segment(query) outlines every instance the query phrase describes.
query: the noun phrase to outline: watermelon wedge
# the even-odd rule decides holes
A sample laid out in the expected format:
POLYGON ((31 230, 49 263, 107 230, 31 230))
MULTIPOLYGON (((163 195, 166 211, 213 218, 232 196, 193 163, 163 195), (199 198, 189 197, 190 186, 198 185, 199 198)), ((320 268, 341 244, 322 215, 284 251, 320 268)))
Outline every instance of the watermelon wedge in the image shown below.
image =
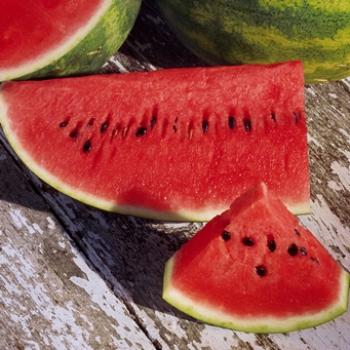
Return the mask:
POLYGON ((24 1, 20 0, 0 1, 0 82, 17 78, 40 77, 92 72, 100 67, 122 44, 133 25, 140 6, 141 0, 37 0, 24 1))
POLYGON ((189 315, 212 324, 237 330, 260 333, 285 332, 316 326, 340 315, 348 309, 349 276, 306 228, 302 227, 298 221, 277 198, 268 193, 266 185, 261 184, 236 199, 229 210, 213 219, 175 254, 166 264, 164 281, 163 298, 168 302, 189 315))
POLYGON ((294 62, 280 65, 178 69, 147 73, 135 73, 29 82, 12 82, 4 84, 0 93, 0 121, 13 148, 33 172, 57 189, 81 201, 102 209, 152 218, 172 220, 208 220, 228 207, 231 200, 262 180, 274 191, 295 214, 309 212, 309 178, 303 88, 303 71, 300 63, 294 62))

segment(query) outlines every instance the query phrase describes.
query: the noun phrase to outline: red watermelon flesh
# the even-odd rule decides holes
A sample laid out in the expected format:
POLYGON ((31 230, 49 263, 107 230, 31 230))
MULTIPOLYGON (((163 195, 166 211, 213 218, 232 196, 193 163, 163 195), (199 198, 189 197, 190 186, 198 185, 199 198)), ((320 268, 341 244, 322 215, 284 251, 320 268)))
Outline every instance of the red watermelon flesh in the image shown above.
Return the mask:
POLYGON ((192 316, 210 323, 248 332, 287 332, 298 329, 314 326, 327 321, 345 312, 347 308, 349 283, 349 276, 309 231, 300 225, 298 221, 277 198, 268 193, 266 185, 261 184, 243 195, 232 204, 230 209, 213 219, 174 255, 167 263, 165 276, 163 296, 169 303, 192 316))
POLYGON ((266 182, 273 192, 295 213, 309 212, 309 177, 303 90, 303 71, 300 63, 292 62, 278 65, 179 69, 153 72, 98 76, 41 81, 7 83, 2 88, 0 98, 0 119, 8 139, 24 162, 37 174, 54 187, 84 202, 103 209, 155 218, 175 220, 208 220, 225 209, 231 201, 250 187, 262 181, 266 182))
POLYGON ((98 9, 104 2, 104 0, 76 0, 72 1, 60 0, 11 0, 1 2, 0 23, 0 70, 5 69, 9 69, 17 67, 21 64, 29 62, 52 49, 58 47, 74 33, 94 15, 98 9))

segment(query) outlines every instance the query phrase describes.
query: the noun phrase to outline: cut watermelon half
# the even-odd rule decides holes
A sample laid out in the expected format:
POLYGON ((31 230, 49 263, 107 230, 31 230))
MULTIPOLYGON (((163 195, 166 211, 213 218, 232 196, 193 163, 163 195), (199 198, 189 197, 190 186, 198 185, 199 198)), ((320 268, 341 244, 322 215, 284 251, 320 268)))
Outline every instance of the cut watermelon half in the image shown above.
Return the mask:
POLYGON ((65 75, 69 74, 91 72, 100 67, 122 44, 130 30, 134 22, 140 6, 140 0, 46 0, 12 0, 0 2, 0 81, 31 76, 65 75))
POLYGON ((166 263, 163 296, 166 301, 186 313, 196 318, 212 324, 237 330, 260 333, 288 332, 318 325, 339 316, 347 310, 349 286, 349 276, 329 254, 309 231, 300 225, 298 221, 277 198, 268 193, 266 185, 261 184, 237 199, 226 212, 212 220, 187 243, 166 263))
POLYGON ((0 93, 0 121, 13 148, 33 172, 57 189, 81 201, 103 209, 158 219, 177 220, 208 220, 228 207, 231 201, 250 187, 262 181, 266 182, 273 192, 295 213, 309 212, 309 176, 303 91, 303 70, 299 62, 278 65, 180 69, 166 70, 148 73, 136 73, 30 82, 13 82, 4 84, 0 93))

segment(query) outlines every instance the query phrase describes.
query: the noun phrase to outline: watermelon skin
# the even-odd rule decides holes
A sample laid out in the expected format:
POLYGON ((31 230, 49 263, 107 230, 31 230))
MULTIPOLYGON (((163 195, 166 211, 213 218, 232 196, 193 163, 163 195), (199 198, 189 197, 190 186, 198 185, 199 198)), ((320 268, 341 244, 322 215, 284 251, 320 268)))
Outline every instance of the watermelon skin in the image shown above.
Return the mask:
MULTIPOLYGON (((125 40, 133 26, 141 5, 141 0, 101 0, 101 8, 97 10, 99 17, 90 24, 88 29, 84 28, 82 34, 68 47, 64 47, 56 52, 56 56, 50 57, 44 60, 39 57, 33 59, 29 62, 24 62, 17 67, 9 67, 9 69, 0 64, 0 81, 19 79, 25 79, 86 74, 96 72, 110 56, 118 50, 125 40)), ((43 55, 51 53, 52 48, 48 48, 48 53, 42 52, 43 55)), ((65 46, 63 42, 61 46, 65 46)))
POLYGON ((163 290, 163 299, 180 310, 202 321, 223 327, 247 332, 262 333, 288 332, 316 326, 331 320, 345 312, 348 306, 349 276, 309 231, 300 225, 298 221, 283 205, 278 199, 268 194, 266 185, 260 184, 237 199, 228 210, 213 219, 166 262, 163 290), (256 266, 264 266, 265 276, 257 275, 256 266), (254 245, 242 244, 245 236, 252 240, 254 245), (292 244, 296 244, 298 250, 292 254, 288 252, 292 244), (266 244, 273 239, 274 245, 266 244))
POLYGON ((57 189, 83 202, 102 209, 158 219, 205 221, 210 219, 229 205, 230 201, 251 186, 262 180, 266 181, 295 213, 308 213, 310 192, 303 90, 303 75, 301 63, 296 62, 277 65, 164 70, 150 73, 136 73, 64 79, 36 82, 13 82, 4 84, 0 94, 0 120, 6 135, 17 153, 33 172, 57 189), (230 114, 235 115, 233 130, 229 124, 230 114), (90 141, 91 150, 85 151, 86 141, 90 141), (59 127, 64 121, 68 121, 64 128, 59 127), (152 126, 154 116, 157 122, 152 126), (246 125, 247 117, 251 124, 246 125))
POLYGON ((240 0, 236 1, 226 0, 211 1, 175 0, 159 0, 158 4, 167 22, 185 45, 195 53, 207 61, 216 64, 269 63, 297 59, 304 62, 306 82, 313 83, 341 79, 350 75, 350 46, 349 42, 350 24, 350 6, 347 0, 332 2, 320 0, 295 1, 287 0, 274 1, 260 0, 240 0))

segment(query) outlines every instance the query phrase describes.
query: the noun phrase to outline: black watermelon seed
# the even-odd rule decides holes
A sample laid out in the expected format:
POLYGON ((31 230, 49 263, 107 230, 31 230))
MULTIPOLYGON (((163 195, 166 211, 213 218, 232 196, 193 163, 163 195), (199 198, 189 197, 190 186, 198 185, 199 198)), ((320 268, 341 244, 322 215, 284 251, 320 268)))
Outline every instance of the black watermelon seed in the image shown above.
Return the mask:
POLYGON ((236 120, 234 116, 229 116, 228 121, 228 125, 231 130, 235 128, 236 126, 236 120))
POLYGON ((301 235, 299 231, 300 230, 294 229, 295 234, 300 237, 301 235))
POLYGON ((209 129, 209 121, 207 120, 203 120, 202 123, 202 127, 203 133, 207 133, 209 129))
POLYGON ((292 256, 296 256, 298 253, 299 249, 297 245, 293 243, 288 247, 288 254, 292 256))
POLYGON ((60 128, 64 128, 68 126, 69 121, 67 120, 63 120, 65 121, 62 121, 59 125, 60 128))
POLYGON ((268 249, 272 252, 274 252, 276 250, 277 246, 276 247, 276 242, 272 235, 270 235, 269 234, 267 243, 268 249))
POLYGON ((145 127, 139 127, 136 132, 136 134, 135 132, 136 137, 141 137, 145 135, 146 135, 147 131, 147 128, 145 127))
POLYGON ((307 254, 307 249, 304 247, 300 247, 299 249, 300 253, 302 256, 306 256, 308 253, 307 254))
POLYGON ((222 239, 225 241, 229 241, 231 238, 231 233, 225 230, 224 230, 221 235, 222 239))
POLYGON ((82 148, 84 153, 89 153, 91 151, 92 147, 92 145, 91 140, 86 140, 84 144, 83 143, 83 148, 82 148))
POLYGON ((150 126, 152 129, 154 128, 157 122, 157 117, 153 115, 151 119, 150 126))
POLYGON ((106 132, 109 126, 109 122, 107 121, 105 121, 105 122, 101 124, 100 129, 100 133, 102 134, 106 132))
POLYGON ((77 129, 75 129, 71 131, 69 135, 72 139, 76 139, 79 135, 79 133, 77 129))
POLYGON ((253 246, 255 243, 254 239, 253 239, 250 237, 243 237, 242 239, 242 243, 247 246, 253 246))
POLYGON ((252 130, 252 124, 250 119, 248 118, 244 118, 243 122, 245 131, 247 132, 251 132, 252 130))
POLYGON ((256 272, 258 276, 263 277, 267 275, 267 268, 263 265, 259 265, 255 267, 256 271, 256 272))
POLYGON ((275 113, 276 112, 271 112, 271 119, 275 122, 277 122, 277 117, 275 113))

